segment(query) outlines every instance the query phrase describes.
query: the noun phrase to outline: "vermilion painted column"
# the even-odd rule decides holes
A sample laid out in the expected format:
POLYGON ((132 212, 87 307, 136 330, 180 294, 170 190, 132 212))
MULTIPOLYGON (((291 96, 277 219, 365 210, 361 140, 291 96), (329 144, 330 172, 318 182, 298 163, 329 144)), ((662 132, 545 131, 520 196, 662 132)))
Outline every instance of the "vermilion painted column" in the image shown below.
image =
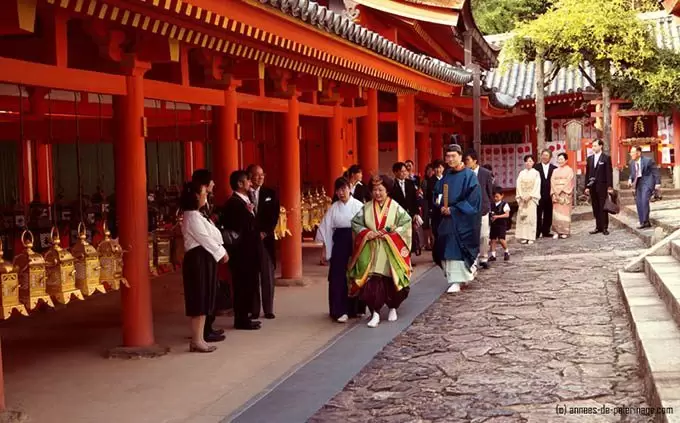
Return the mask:
POLYGON ((432 160, 443 160, 443 133, 441 128, 437 127, 432 135, 433 136, 432 143, 432 160))
POLYGON ((398 161, 414 160, 415 150, 415 96, 412 94, 398 95, 398 128, 397 155, 398 161))
POLYGON ((674 162, 673 173, 673 181, 675 189, 680 189, 680 111, 674 110, 672 115, 673 127, 673 145, 675 158, 674 162))
POLYGON ((329 130, 328 141, 326 147, 326 154, 327 174, 326 189, 327 193, 334 193, 334 180, 341 176, 343 172, 344 150, 343 146, 344 142, 343 135, 344 129, 344 122, 343 109, 339 102, 334 107, 333 117, 329 121, 329 130))
POLYGON ((54 200, 53 188, 52 155, 52 146, 42 141, 35 141, 35 153, 36 159, 35 161, 37 177, 37 190, 41 203, 52 204, 54 200))
POLYGON ((224 93, 225 97, 225 105, 222 107, 214 107, 213 112, 213 117, 215 132, 212 155, 213 165, 213 176, 215 183, 214 191, 216 204, 224 204, 232 191, 229 185, 229 177, 232 172, 238 170, 239 166, 239 152, 237 134, 238 112, 236 88, 240 85, 238 81, 232 81, 225 89, 224 93))
POLYGON ((130 288, 122 287, 122 311, 123 343, 125 347, 148 347, 154 344, 148 249, 147 240, 148 232, 147 184, 145 148, 143 78, 144 72, 151 67, 138 62, 133 69, 129 69, 126 78, 127 96, 114 96, 113 102, 115 125, 118 131, 114 145, 116 201, 121 206, 117 208, 120 244, 126 252, 124 258, 124 275, 129 282, 130 288))
POLYGON ((192 141, 193 155, 193 164, 194 170, 198 169, 202 169, 206 167, 205 143, 202 141, 192 141))
POLYGON ((183 143, 184 149, 184 167, 185 179, 186 181, 190 180, 195 169, 194 164, 194 154, 193 143, 190 141, 183 143))
POLYGON ((19 144, 18 152, 20 163, 20 182, 19 180, 20 189, 19 200, 21 204, 28 205, 34 198, 35 193, 34 168, 35 164, 34 157, 34 150, 32 141, 28 140, 25 140, 19 144))
POLYGON ((611 130, 610 151, 612 161, 613 175, 613 182, 614 188, 618 188, 620 179, 620 170, 622 166, 622 162, 625 163, 625 159, 621 159, 621 153, 619 146, 621 132, 620 119, 618 113, 620 106, 617 102, 611 105, 611 120, 612 126, 611 130))
POLYGON ((378 91, 370 88, 367 92, 367 114, 361 126, 362 131, 358 145, 358 160, 363 172, 365 176, 376 175, 379 173, 379 150, 378 127, 378 91))
POLYGON ((424 174, 425 168, 431 161, 431 148, 429 128, 424 132, 419 132, 416 139, 417 145, 417 155, 416 172, 424 174))
POLYGON ((283 155, 281 162, 281 205, 287 210, 287 222, 291 235, 282 239, 281 248, 281 265, 282 279, 293 280, 298 280, 302 278, 302 239, 301 216, 301 179, 300 156, 299 123, 299 104, 297 92, 293 88, 293 94, 288 101, 288 109, 284 117, 284 131, 281 151, 283 155))

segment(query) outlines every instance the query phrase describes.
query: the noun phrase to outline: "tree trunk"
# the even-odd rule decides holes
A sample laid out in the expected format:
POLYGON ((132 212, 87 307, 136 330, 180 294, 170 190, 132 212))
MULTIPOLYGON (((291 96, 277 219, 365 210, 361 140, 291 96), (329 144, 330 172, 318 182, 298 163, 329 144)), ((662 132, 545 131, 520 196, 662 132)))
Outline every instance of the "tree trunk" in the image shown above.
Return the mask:
POLYGON ((602 108, 603 118, 603 133, 604 149, 608 154, 611 150, 611 141, 612 143, 611 135, 612 131, 611 120, 611 104, 610 89, 609 85, 606 81, 602 81, 602 96, 603 104, 602 108))
POLYGON ((535 101, 536 111, 537 146, 537 157, 545 147, 546 140, 545 119, 545 87, 544 64, 543 56, 539 53, 536 58, 536 97, 535 101))

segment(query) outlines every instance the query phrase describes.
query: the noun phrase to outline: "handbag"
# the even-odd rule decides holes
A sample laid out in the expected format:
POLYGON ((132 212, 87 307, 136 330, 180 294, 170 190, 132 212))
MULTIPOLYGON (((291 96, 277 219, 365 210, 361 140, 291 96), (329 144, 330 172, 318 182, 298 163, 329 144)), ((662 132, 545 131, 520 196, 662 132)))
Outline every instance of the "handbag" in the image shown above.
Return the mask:
POLYGON ((620 211, 620 207, 618 199, 618 191, 614 191, 608 194, 605 200, 604 206, 603 208, 607 213, 612 214, 618 214, 620 211))

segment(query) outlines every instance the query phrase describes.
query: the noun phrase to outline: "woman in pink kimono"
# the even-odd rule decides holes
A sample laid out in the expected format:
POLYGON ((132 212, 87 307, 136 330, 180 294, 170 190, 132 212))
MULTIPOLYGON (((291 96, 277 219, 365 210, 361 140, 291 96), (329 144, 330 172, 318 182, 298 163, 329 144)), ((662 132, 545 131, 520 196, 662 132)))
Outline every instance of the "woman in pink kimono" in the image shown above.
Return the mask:
POLYGON ((557 157, 558 168, 553 173, 551 179, 551 194, 553 205, 553 224, 552 228, 555 233, 554 238, 566 238, 570 235, 571 215, 573 206, 574 176, 574 170, 567 164, 568 158, 567 153, 560 153, 557 157))

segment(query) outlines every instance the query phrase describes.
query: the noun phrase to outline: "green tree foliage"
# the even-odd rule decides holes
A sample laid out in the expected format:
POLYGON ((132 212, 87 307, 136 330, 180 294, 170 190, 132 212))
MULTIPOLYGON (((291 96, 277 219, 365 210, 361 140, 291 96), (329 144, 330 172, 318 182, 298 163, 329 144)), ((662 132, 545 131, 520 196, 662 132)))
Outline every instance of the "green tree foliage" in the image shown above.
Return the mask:
POLYGON ((557 0, 556 4, 548 12, 534 20, 520 25, 515 31, 515 35, 506 45, 503 51, 505 57, 515 60, 535 60, 537 54, 561 67, 579 67, 585 62, 589 63, 596 71, 598 85, 611 81, 612 77, 633 68, 642 67, 656 54, 648 26, 637 17, 637 11, 631 9, 631 0, 557 0))
POLYGON ((635 109, 666 114, 670 114, 673 108, 680 106, 680 55, 671 50, 658 49, 656 54, 644 67, 632 70, 614 82, 614 86, 617 96, 632 101, 635 109))
POLYGON ((510 32, 515 28, 518 23, 530 21, 545 13, 554 2, 556 0, 472 0, 472 9, 475 21, 480 29, 484 34, 494 34, 510 32))

